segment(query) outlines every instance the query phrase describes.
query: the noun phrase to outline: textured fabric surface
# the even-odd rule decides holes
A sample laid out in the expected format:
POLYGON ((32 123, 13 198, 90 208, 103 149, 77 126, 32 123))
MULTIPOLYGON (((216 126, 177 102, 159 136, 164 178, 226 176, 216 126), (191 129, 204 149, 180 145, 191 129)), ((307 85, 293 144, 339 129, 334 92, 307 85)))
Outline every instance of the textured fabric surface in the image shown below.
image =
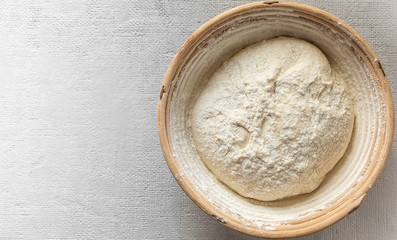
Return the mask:
MULTIPOLYGON (((22 1, 2 0, 0 4, 0 140, 0 239, 249 239, 253 238, 222 226, 210 218, 185 195, 172 176, 164 160, 160 147, 157 132, 156 110, 161 82, 169 64, 181 45, 199 26, 219 13, 250 1, 222 0, 200 1, 189 0, 165 1, 161 0, 131 1, 22 1)), ((301 239, 397 239, 397 147, 395 143, 384 171, 360 208, 352 214, 327 229, 301 239)), ((391 0, 375 1, 344 0, 302 1, 330 12, 345 21, 360 33, 372 47, 381 61, 388 76, 395 97, 397 97, 397 3, 391 0)))

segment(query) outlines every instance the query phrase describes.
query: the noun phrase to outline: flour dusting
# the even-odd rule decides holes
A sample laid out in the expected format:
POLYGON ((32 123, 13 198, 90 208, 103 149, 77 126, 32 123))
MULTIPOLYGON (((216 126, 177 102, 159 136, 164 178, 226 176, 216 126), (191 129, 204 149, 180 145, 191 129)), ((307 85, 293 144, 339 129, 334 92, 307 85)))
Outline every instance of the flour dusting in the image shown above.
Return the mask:
POLYGON ((320 185, 325 176, 335 165, 343 155, 348 145, 352 132, 354 119, 353 102, 342 76, 332 68, 324 54, 315 46, 305 41, 293 38, 280 37, 255 44, 244 49, 222 64, 220 68, 214 72, 193 108, 191 121, 193 137, 199 155, 208 168, 224 183, 243 196, 264 201, 270 201, 313 191, 320 185))

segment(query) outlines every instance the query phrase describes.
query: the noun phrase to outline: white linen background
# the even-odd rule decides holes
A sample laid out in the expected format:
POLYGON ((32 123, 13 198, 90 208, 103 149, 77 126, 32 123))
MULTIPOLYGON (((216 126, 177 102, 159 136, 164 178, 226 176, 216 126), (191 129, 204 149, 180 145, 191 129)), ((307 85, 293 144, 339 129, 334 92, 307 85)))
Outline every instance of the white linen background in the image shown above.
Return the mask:
MULTIPOLYGON (((23 1, 1 0, 0 6, 0 239, 255 239, 218 224, 197 207, 184 193, 173 178, 162 155, 157 134, 156 108, 162 79, 172 59, 185 40, 202 24, 216 15, 235 6, 250 2, 241 0, 178 1, 101 1, 97 0, 77 1, 23 1)), ((397 147, 394 143, 389 159, 381 176, 357 211, 327 229, 300 239, 397 239, 397 147)), ((381 60, 390 82, 395 100, 397 96, 397 1, 298 0, 329 12, 345 21, 363 36, 381 60)))

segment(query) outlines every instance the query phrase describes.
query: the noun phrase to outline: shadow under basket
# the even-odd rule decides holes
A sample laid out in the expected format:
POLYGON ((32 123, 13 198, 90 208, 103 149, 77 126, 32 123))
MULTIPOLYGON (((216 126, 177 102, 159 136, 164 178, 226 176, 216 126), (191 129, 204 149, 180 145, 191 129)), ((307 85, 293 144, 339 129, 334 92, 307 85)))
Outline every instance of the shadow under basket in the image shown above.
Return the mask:
POLYGON ((342 21, 326 12, 303 4, 279 1, 253 3, 234 8, 215 17, 198 29, 183 45, 172 62, 166 74, 160 93, 158 107, 158 127, 161 144, 165 158, 172 173, 187 195, 201 208, 219 223, 236 230, 255 236, 274 238, 295 237, 309 234, 329 226, 347 215, 358 207, 384 167, 392 143, 394 120, 393 102, 389 85, 381 64, 371 48, 354 30, 342 21), (195 148, 190 128, 190 109, 208 80, 208 76, 226 59, 243 48, 262 40, 279 36, 288 36, 306 40, 317 46, 324 52, 331 64, 338 64, 349 77, 346 82, 350 90, 354 92, 355 123, 352 138, 347 151, 337 165, 327 176, 319 188, 311 193, 272 202, 263 202, 244 198, 220 182, 202 162, 195 148))

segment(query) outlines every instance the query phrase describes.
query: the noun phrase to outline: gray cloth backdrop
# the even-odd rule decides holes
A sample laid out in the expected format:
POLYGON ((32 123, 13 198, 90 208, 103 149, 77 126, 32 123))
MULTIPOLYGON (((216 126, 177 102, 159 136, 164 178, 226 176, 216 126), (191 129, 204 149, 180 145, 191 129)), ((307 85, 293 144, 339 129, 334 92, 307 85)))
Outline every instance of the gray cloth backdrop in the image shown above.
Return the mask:
MULTIPOLYGON (((0 6, 0 239, 254 239, 218 224, 197 207, 182 191, 171 174, 164 160, 157 135, 156 110, 161 82, 169 64, 181 45, 199 26, 219 13, 250 1, 237 0, 185 1, 156 1, 152 0, 106 1, 91 0, 83 1, 20 1, 2 0, 0 6)), ((397 239, 397 148, 394 144, 389 160, 382 174, 359 209, 345 219, 322 231, 300 239, 397 239)), ((395 1, 301 0, 306 3, 330 12, 345 21, 360 33, 372 47, 383 64, 395 97, 397 89, 397 10, 395 1)))

